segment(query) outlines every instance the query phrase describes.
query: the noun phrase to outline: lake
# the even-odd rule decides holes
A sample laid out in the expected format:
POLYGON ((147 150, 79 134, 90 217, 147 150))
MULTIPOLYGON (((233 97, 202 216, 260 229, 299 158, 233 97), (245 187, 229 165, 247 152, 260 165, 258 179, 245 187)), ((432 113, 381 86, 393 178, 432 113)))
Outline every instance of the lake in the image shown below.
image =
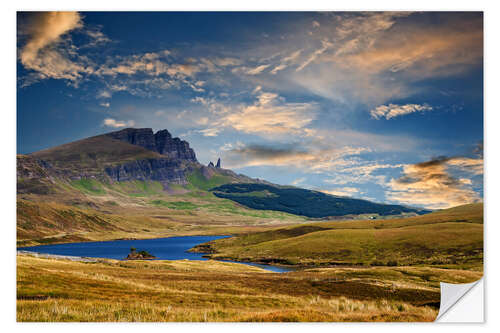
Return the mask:
MULTIPOLYGON (((144 250, 156 256, 158 260, 180 260, 184 259, 193 260, 207 260, 202 253, 195 253, 186 251, 199 244, 222 238, 231 237, 229 236, 181 236, 164 238, 139 240, 123 240, 92 242, 70 243, 62 244, 44 245, 28 247, 19 247, 18 250, 28 251, 46 254, 85 257, 117 259, 121 260, 127 257, 132 246, 139 251, 144 250)), ((292 271, 293 269, 269 265, 264 265, 253 263, 239 262, 239 263, 262 268, 271 271, 280 273, 285 272, 292 271)))

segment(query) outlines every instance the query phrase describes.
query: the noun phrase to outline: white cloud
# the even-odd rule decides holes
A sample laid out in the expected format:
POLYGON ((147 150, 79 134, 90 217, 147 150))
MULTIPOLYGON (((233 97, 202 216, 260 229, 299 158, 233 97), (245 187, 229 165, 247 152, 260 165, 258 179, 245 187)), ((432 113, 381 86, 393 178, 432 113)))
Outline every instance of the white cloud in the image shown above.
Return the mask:
POLYGON ((334 45, 331 43, 326 39, 321 41, 322 47, 316 50, 312 53, 310 55, 298 68, 297 66, 296 72, 299 72, 315 60, 322 54, 334 45))
POLYGON ((296 186, 305 182, 303 181, 306 181, 306 178, 304 177, 296 179, 295 180, 291 182, 291 186, 292 185, 296 186))
POLYGON ((246 70, 246 74, 251 75, 255 75, 259 74, 271 65, 269 64, 264 64, 266 65, 261 65, 247 71, 246 70))
POLYGON ((200 130, 198 131, 204 135, 204 136, 209 137, 214 137, 218 135, 218 134, 221 130, 218 128, 208 128, 206 129, 200 130))
POLYGON ((412 104, 398 105, 393 103, 386 105, 381 105, 370 111, 371 117, 377 119, 383 118, 390 119, 395 117, 409 114, 417 112, 421 112, 430 111, 434 109, 426 104, 421 105, 419 104, 412 104))
POLYGON ((104 126, 116 128, 127 127, 131 127, 135 126, 135 121, 131 120, 126 121, 122 121, 116 120, 112 118, 106 118, 105 120, 104 118, 103 124, 104 126))
POLYGON ((275 74, 279 71, 283 70, 289 66, 290 65, 295 63, 299 57, 302 52, 302 49, 301 49, 294 52, 288 56, 283 58, 278 66, 277 66, 271 70, 270 74, 275 74))
POLYGON ((228 151, 232 149, 233 149, 233 145, 230 143, 226 143, 218 148, 220 149, 218 150, 223 151, 228 151))
POLYGON ((99 92, 96 97, 99 98, 111 98, 112 94, 108 91, 107 90, 103 90, 99 92))
POLYGON ((108 102, 103 102, 99 104, 102 106, 108 108, 110 107, 110 103, 108 102))
POLYGON ((356 188, 352 187, 344 187, 340 188, 336 188, 332 189, 325 190, 327 189, 321 189, 320 191, 325 193, 337 196, 349 197, 359 192, 360 191, 356 188))
POLYGON ((243 105, 233 112, 226 115, 221 121, 221 126, 231 127, 239 131, 247 133, 283 134, 288 133, 303 133, 303 129, 312 122, 315 117, 316 104, 312 103, 290 103, 286 102, 276 94, 265 92, 260 92, 254 105, 243 105))

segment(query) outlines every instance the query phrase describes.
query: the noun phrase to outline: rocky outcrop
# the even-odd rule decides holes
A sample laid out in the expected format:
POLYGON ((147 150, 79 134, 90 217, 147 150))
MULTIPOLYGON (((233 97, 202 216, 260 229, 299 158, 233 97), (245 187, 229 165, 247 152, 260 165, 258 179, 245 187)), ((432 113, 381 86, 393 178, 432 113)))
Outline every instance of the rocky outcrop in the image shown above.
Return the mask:
POLYGON ((132 248, 131 251, 125 259, 126 260, 145 260, 156 259, 156 256, 155 256, 151 254, 146 251, 138 251, 134 248, 132 248))
POLYGON ((167 129, 156 132, 155 134, 151 128, 133 129, 135 128, 128 128, 126 129, 105 134, 104 135, 115 139, 139 146, 166 156, 172 158, 196 162, 197 160, 194 151, 189 147, 189 143, 178 138, 173 138, 167 129))
POLYGON ((208 165, 208 167, 212 167, 213 169, 214 165, 212 161, 211 160, 208 165))
POLYGON ((179 159, 160 158, 162 159, 152 159, 138 160, 111 167, 106 167, 105 170, 106 174, 114 181, 145 180, 151 180, 170 183, 185 184, 186 182, 186 177, 185 173, 186 169, 179 159))
POLYGON ((221 168, 221 161, 219 157, 216 164, 216 168, 221 168))

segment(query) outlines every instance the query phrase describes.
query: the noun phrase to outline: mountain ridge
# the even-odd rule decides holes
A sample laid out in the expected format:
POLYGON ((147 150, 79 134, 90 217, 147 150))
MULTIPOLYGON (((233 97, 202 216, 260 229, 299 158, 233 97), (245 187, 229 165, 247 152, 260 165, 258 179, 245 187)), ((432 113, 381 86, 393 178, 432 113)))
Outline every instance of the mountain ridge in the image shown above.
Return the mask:
POLYGON ((280 211, 311 218, 323 218, 333 216, 368 214, 377 214, 382 216, 412 213, 421 214, 429 211, 405 206, 373 203, 366 200, 334 196, 314 191, 293 187, 273 184, 263 180, 251 178, 220 167, 220 158, 216 167, 212 165, 205 166, 198 162, 194 150, 190 147, 188 142, 174 137, 166 129, 155 132, 150 128, 127 128, 122 130, 112 132, 72 142, 18 157, 17 177, 19 194, 28 194, 49 195, 58 191, 63 193, 68 189, 67 182, 72 189, 83 190, 87 195, 108 193, 105 188, 120 186, 132 182, 159 182, 162 188, 154 191, 166 192, 174 185, 184 186, 188 192, 197 189, 210 192, 216 197, 230 200, 251 209, 280 211), (247 190, 239 191, 245 186, 247 190))

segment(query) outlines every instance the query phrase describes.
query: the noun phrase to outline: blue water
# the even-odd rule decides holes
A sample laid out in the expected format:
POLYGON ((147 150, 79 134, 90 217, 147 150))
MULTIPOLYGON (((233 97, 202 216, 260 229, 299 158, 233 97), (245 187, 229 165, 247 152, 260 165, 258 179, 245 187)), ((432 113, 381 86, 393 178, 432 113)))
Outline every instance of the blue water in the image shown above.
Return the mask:
MULTIPOLYGON (((22 250, 46 254, 86 257, 116 259, 120 260, 126 258, 130 251, 131 246, 135 248, 139 251, 144 250, 155 256, 160 260, 180 260, 184 259, 195 260, 207 260, 202 253, 192 253, 187 251, 196 245, 229 236, 184 236, 180 237, 175 237, 140 240, 122 240, 95 242, 72 243, 34 246, 30 247, 21 247, 17 250, 22 250)), ((240 263, 258 267, 271 271, 280 273, 291 271, 292 269, 274 266, 240 262, 240 263)))

